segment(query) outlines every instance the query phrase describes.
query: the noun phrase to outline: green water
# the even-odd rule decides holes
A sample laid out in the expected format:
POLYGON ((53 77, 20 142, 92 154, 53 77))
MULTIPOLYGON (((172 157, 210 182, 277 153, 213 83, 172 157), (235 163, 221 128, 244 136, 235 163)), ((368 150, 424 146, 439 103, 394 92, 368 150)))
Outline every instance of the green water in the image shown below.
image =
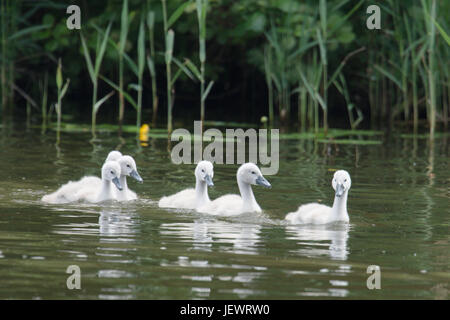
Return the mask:
MULTIPOLYGON (((157 203, 158 198, 194 185, 193 165, 172 165, 165 140, 151 140, 148 147, 140 147, 132 134, 119 141, 115 134, 102 133, 96 143, 89 143, 89 135, 77 133, 63 133, 60 148, 55 147, 53 131, 42 137, 39 131, 11 131, 3 129, 0 141, 0 299, 301 299, 324 298, 375 299, 448 299, 450 274, 449 235, 449 147, 445 135, 430 146, 428 140, 393 137, 378 145, 361 146, 316 144, 311 140, 284 140, 280 142, 280 170, 276 176, 267 176, 273 187, 269 189, 254 187, 255 197, 265 212, 259 215, 249 214, 232 218, 218 218, 186 211, 159 210, 157 203), (135 157, 144 185, 129 181, 129 187, 138 193, 140 200, 128 203, 48 205, 39 202, 42 196, 57 189, 61 184, 88 174, 100 175, 99 169, 108 152, 116 148, 135 157), (333 169, 347 169, 353 178, 348 203, 350 218, 350 226, 337 225, 325 227, 287 226, 281 221, 286 213, 294 210, 302 203, 321 200, 330 205, 334 196, 330 184, 333 169), (66 285, 68 265, 78 265, 81 270, 81 290, 68 290, 66 285), (378 265, 381 269, 381 290, 369 290, 366 285, 368 265, 378 265)), ((238 193, 235 177, 236 166, 215 165, 214 185, 209 191, 212 199, 229 192, 238 193)))

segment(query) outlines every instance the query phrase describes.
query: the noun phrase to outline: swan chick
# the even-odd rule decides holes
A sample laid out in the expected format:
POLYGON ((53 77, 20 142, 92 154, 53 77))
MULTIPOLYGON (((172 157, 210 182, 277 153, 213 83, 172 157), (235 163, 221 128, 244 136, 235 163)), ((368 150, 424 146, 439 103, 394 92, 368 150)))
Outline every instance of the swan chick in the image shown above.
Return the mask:
POLYGON ((333 175, 332 186, 335 191, 335 197, 332 207, 316 203, 311 203, 300 206, 297 211, 288 213, 285 218, 290 224, 326 224, 334 222, 349 222, 349 218, 347 210, 347 204, 348 192, 351 186, 351 179, 349 173, 344 170, 339 170, 333 175))
POLYGON ((110 152, 109 153, 105 161, 105 162, 110 161, 117 161, 122 157, 122 153, 120 151, 114 150, 110 152))
POLYGON ((137 171, 137 167, 135 161, 131 156, 127 155, 122 155, 117 161, 120 166, 121 170, 120 179, 120 183, 122 187, 122 190, 114 190, 117 200, 122 201, 134 200, 137 199, 137 194, 128 188, 126 179, 128 175, 140 183, 143 183, 143 180, 137 171))
POLYGON ((213 164, 209 161, 203 160, 198 163, 194 172, 196 180, 195 188, 189 188, 169 196, 165 196, 160 199, 158 203, 159 207, 164 208, 195 209, 199 208, 209 203, 210 201, 207 188, 214 185, 212 180, 214 175, 213 164))
POLYGON ((48 195, 43 195, 42 200, 43 202, 55 204, 68 203, 84 200, 90 202, 98 202, 115 198, 111 192, 111 181, 119 191, 122 187, 119 180, 120 172, 120 167, 118 163, 114 161, 107 161, 102 167, 102 180, 94 176, 86 176, 78 181, 70 181, 62 186, 56 191, 48 195))
POLYGON ((271 184, 264 178, 258 166, 252 163, 245 163, 239 167, 236 175, 238 186, 240 191, 240 195, 228 194, 220 197, 214 200, 198 209, 199 212, 215 215, 233 216, 241 214, 245 212, 260 212, 262 211, 255 198, 252 190, 251 185, 258 185, 270 188, 271 184))

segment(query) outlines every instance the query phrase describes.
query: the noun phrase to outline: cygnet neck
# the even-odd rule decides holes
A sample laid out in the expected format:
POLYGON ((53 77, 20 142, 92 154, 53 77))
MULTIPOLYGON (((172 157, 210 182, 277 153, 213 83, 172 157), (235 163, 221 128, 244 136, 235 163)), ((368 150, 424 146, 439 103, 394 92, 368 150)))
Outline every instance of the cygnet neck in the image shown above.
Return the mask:
MULTIPOLYGON (((126 198, 127 188, 128 190, 127 184, 127 180, 126 175, 120 175, 119 182, 120 180, 120 185, 122 186, 122 190, 117 189, 117 196, 118 200, 123 200, 126 198)), ((115 185, 114 187, 116 188, 115 185)))
POLYGON ((238 185, 242 199, 243 203, 243 212, 245 212, 262 211, 257 203, 252 190, 251 185, 245 182, 241 181, 238 176, 237 181, 238 185))
POLYGON ((105 179, 102 179, 102 185, 101 190, 97 198, 97 200, 98 202, 106 200, 110 198, 111 186, 111 182, 105 179))
POLYGON ((332 210, 332 216, 334 221, 348 221, 349 219, 347 210, 347 206, 348 190, 347 190, 341 195, 343 196, 339 197, 335 196, 333 205, 332 210))
POLYGON ((208 194, 206 182, 201 180, 201 179, 196 176, 195 194, 196 198, 196 207, 198 208, 204 205, 210 201, 208 194))

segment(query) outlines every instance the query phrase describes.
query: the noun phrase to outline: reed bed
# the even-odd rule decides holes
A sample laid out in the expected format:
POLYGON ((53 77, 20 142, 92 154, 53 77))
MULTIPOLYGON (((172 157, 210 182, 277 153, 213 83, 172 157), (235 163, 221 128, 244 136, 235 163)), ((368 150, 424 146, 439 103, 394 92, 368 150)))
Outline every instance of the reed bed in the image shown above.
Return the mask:
MULTIPOLYGON (((285 127, 296 126, 301 132, 310 131, 317 137, 325 135, 335 124, 330 116, 343 111, 350 130, 358 130, 365 123, 375 127, 399 123, 417 135, 421 127, 426 126, 432 140, 440 123, 447 129, 450 104, 449 72, 450 42, 447 22, 443 14, 448 5, 435 0, 422 0, 412 5, 398 1, 388 0, 380 4, 383 18, 382 30, 353 31, 352 26, 363 25, 360 13, 369 5, 367 0, 352 2, 348 0, 321 1, 287 1, 282 4, 266 1, 251 1, 248 9, 233 3, 231 7, 245 15, 250 12, 250 18, 257 16, 253 27, 259 35, 251 50, 253 67, 260 72, 267 91, 266 104, 260 107, 269 127, 285 127)), ((125 119, 126 103, 135 109, 136 133, 144 122, 143 114, 148 111, 151 115, 151 130, 158 126, 159 97, 167 112, 166 127, 169 134, 174 130, 175 84, 183 75, 201 85, 198 99, 201 123, 205 123, 206 103, 215 81, 206 81, 207 73, 217 67, 225 73, 223 66, 213 66, 215 59, 206 53, 207 34, 213 34, 211 46, 217 47, 214 37, 220 36, 214 21, 218 16, 215 7, 222 4, 205 0, 175 1, 155 0, 140 4, 123 0, 120 4, 118 20, 113 16, 96 20, 79 32, 79 42, 92 86, 91 131, 95 136, 97 115, 102 105, 117 91, 118 95, 118 130, 120 135, 125 119), (198 51, 186 47, 183 35, 193 20, 198 27, 189 30, 198 40, 198 51), (104 85, 114 89, 98 100, 97 95, 104 85), (106 68, 101 72, 103 60, 116 71, 106 68), (99 28, 103 23, 107 24, 106 28, 99 28), (145 90, 148 82, 150 90, 145 90)), ((51 120, 53 107, 48 108, 48 99, 56 90, 58 99, 54 107, 58 131, 61 120, 61 103, 70 82, 62 83, 62 63, 58 61, 56 87, 44 72, 38 78, 39 88, 28 91, 18 85, 17 56, 27 39, 48 29, 51 25, 24 23, 39 7, 32 8, 24 19, 17 20, 23 9, 20 2, 0 0, 0 54, 0 75, 1 103, 3 112, 11 102, 24 98, 27 121, 40 114, 43 133, 51 120), (35 91, 40 95, 41 112, 32 113, 30 108, 40 108, 33 98, 35 91)))

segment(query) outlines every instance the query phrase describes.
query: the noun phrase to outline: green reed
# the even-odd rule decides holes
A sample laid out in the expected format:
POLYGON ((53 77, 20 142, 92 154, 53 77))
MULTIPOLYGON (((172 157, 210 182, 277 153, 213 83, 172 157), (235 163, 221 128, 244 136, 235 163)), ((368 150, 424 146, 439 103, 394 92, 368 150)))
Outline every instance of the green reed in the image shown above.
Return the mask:
POLYGON ((156 126, 157 115, 158 105, 157 86, 156 79, 155 56, 155 46, 154 35, 155 15, 154 11, 149 11, 147 17, 147 24, 149 36, 149 42, 150 52, 147 58, 147 63, 149 70, 151 78, 152 94, 152 127, 155 128, 156 126))
POLYGON ((63 83, 62 68, 61 59, 59 59, 56 73, 57 95, 57 104, 55 110, 56 108, 57 118, 57 145, 60 141, 60 131, 61 125, 62 105, 62 100, 67 91, 70 81, 70 79, 66 79, 64 86, 63 83))
POLYGON ((165 54, 166 74, 167 108, 167 126, 168 134, 170 135, 173 129, 172 119, 172 115, 174 95, 174 81, 172 78, 172 69, 171 67, 173 59, 173 53, 175 33, 170 27, 176 22, 185 10, 186 6, 190 4, 190 0, 180 5, 172 14, 168 19, 167 14, 166 0, 161 0, 162 4, 163 14, 164 38, 165 38, 165 54))
POLYGON ((124 83, 123 79, 124 71, 124 66, 123 61, 124 57, 125 47, 127 39, 129 25, 128 4, 128 0, 124 0, 122 7, 121 15, 120 36, 118 48, 119 62, 119 123, 119 134, 121 133, 122 129, 124 113, 124 104, 125 106, 124 97, 124 83))
POLYGON ((112 24, 110 21, 103 35, 101 35, 98 31, 97 36, 97 44, 95 54, 95 64, 93 64, 90 55, 89 50, 82 32, 80 32, 80 36, 84 55, 90 78, 93 86, 92 105, 91 130, 93 137, 95 134, 96 120, 96 116, 98 111, 100 107, 108 98, 112 96, 113 92, 110 93, 101 99, 97 101, 98 81, 100 69, 105 52, 112 24))

